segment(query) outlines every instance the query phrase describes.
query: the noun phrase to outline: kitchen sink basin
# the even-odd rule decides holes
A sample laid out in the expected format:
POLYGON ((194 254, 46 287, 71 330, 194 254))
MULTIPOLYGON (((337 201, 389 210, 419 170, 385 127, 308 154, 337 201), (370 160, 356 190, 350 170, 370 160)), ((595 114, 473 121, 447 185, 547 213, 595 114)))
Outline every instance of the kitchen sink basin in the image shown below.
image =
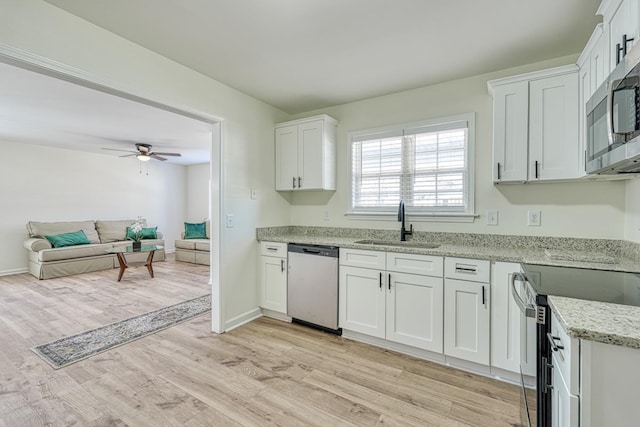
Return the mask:
POLYGON ((401 241, 379 240, 361 240, 353 242, 357 244, 370 245, 389 246, 404 247, 415 248, 432 249, 440 247, 440 244, 427 243, 423 242, 401 241))

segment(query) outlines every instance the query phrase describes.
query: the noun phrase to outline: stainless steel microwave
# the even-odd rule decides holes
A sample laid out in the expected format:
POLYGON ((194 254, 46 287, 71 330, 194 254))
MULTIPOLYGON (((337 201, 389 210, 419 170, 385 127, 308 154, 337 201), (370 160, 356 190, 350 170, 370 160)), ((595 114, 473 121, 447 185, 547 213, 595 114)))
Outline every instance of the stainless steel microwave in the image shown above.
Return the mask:
POLYGON ((586 104, 586 172, 590 174, 607 174, 640 173, 640 42, 629 51, 629 52, 608 78, 594 93, 590 100, 586 104))

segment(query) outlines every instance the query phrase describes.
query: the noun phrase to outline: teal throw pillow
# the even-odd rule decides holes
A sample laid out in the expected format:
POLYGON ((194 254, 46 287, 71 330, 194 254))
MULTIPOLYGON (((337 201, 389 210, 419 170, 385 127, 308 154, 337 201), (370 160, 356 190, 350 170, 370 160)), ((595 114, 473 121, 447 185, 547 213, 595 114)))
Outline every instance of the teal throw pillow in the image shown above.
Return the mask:
MULTIPOLYGON (((141 239, 157 239, 157 227, 146 227, 141 229, 140 236, 141 234, 141 239)), ((131 229, 131 227, 127 227, 126 230, 126 240, 134 240, 135 236, 135 234, 131 229)))
POLYGON ((206 226, 204 222, 200 223, 190 223, 184 222, 185 228, 184 239, 206 239, 206 226))
POLYGON ((64 233, 56 235, 44 236, 51 244, 55 248, 78 245, 91 244, 83 230, 79 230, 75 232, 64 233))

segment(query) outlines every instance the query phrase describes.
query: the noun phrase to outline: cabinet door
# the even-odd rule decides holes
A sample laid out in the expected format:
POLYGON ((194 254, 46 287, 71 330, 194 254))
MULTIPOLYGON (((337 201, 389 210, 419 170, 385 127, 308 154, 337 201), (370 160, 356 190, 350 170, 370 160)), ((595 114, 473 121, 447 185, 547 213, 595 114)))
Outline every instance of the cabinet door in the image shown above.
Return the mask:
MULTIPOLYGON (((610 60, 610 70, 613 70, 617 64, 617 54, 618 44, 622 49, 623 38, 626 34, 627 39, 635 39, 627 43, 627 53, 633 45, 638 39, 638 4, 637 0, 623 0, 617 9, 611 17, 609 24, 610 60)), ((623 53, 620 53, 620 58, 623 58, 623 53)))
POLYGON ((551 371, 553 375, 552 382, 553 387, 551 391, 552 395, 552 405, 551 409, 552 415, 551 427, 578 427, 579 407, 579 397, 570 394, 564 382, 561 374, 555 368, 551 371))
POLYGON ((419 348, 439 353, 443 352, 443 278, 392 272, 387 274, 386 301, 386 339, 419 348))
POLYGON ((599 24, 592 36, 594 41, 589 54, 589 66, 591 81, 591 89, 589 95, 585 98, 585 102, 589 100, 594 91, 604 82, 609 73, 608 71, 604 40, 601 24, 599 24))
POLYGON ((579 146, 578 133, 579 129, 578 118, 578 72, 535 80, 530 82, 529 119, 529 180, 551 180, 575 178, 579 176, 579 157, 578 152, 579 146))
POLYGON ((494 91, 493 154, 494 158, 493 167, 493 182, 500 182, 519 181, 523 182, 527 180, 528 128, 528 82, 524 81, 497 86, 494 91))
POLYGON ((382 271, 355 267, 341 266, 339 270, 339 326, 344 329, 385 339, 385 291, 386 279, 382 271))
POLYGON ((508 263, 496 262, 493 268, 493 281, 491 287, 491 366, 516 373, 520 372, 520 331, 521 313, 513 298, 510 283, 513 273, 520 272, 520 265, 516 263, 508 263))
POLYGON ((261 307, 281 313, 286 314, 287 310, 287 261, 283 258, 261 256, 261 307))
POLYGON ((323 120, 317 120, 298 125, 298 175, 301 179, 300 184, 300 189, 323 189, 323 183, 323 120))
POLYGON ((275 186, 276 190, 284 190, 289 191, 295 189, 298 185, 297 181, 298 173, 298 129, 297 125, 293 125, 276 128, 275 133, 275 158, 276 162, 275 167, 275 186))
POLYGON ((444 297, 444 354, 489 366, 490 336, 490 291, 488 285, 479 283, 450 279, 446 279, 444 297))

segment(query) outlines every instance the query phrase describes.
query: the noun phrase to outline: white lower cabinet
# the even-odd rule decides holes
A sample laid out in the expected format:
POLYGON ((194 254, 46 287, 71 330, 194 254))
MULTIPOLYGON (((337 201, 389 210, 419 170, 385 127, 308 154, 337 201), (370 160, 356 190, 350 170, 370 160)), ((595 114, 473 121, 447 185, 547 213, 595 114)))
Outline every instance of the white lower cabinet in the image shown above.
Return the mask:
POLYGON ((442 301, 443 295, 442 258, 422 255, 388 253, 385 260, 383 252, 347 250, 341 250, 340 281, 340 328, 442 354, 443 344, 442 301), (403 264, 409 271, 416 272, 427 271, 435 276, 408 273, 386 269, 387 264, 398 271, 403 264), (380 267, 376 269, 357 267, 352 265, 363 265, 362 262, 380 267))
POLYGON ((386 303, 386 339, 430 351, 441 353, 443 346, 443 278, 393 272, 388 274, 388 281, 386 303))
POLYGON ((489 261, 450 257, 446 257, 445 262, 444 325, 444 351, 446 355, 489 366, 490 356, 490 265, 489 261))
POLYGON ((261 249, 260 265, 261 287, 260 306, 265 309, 284 314, 286 314, 287 310, 287 247, 286 243, 281 243, 261 242, 261 249))
POLYGON ((521 313, 512 295, 511 279, 513 274, 522 271, 519 263, 496 262, 493 267, 493 271, 491 287, 491 366, 519 374, 521 359, 520 350, 521 313))
POLYGON ((579 427, 579 398, 570 393, 560 371, 555 368, 557 361, 554 355, 554 366, 552 382, 552 427, 579 427))
POLYGON ((346 266, 341 265, 339 269, 339 324, 341 328, 381 338, 385 338, 385 300, 386 294, 382 288, 383 272, 371 269, 346 266))
POLYGON ((446 278, 445 282, 444 305, 444 354, 485 365, 489 365, 490 347, 490 287, 486 284, 446 278))

